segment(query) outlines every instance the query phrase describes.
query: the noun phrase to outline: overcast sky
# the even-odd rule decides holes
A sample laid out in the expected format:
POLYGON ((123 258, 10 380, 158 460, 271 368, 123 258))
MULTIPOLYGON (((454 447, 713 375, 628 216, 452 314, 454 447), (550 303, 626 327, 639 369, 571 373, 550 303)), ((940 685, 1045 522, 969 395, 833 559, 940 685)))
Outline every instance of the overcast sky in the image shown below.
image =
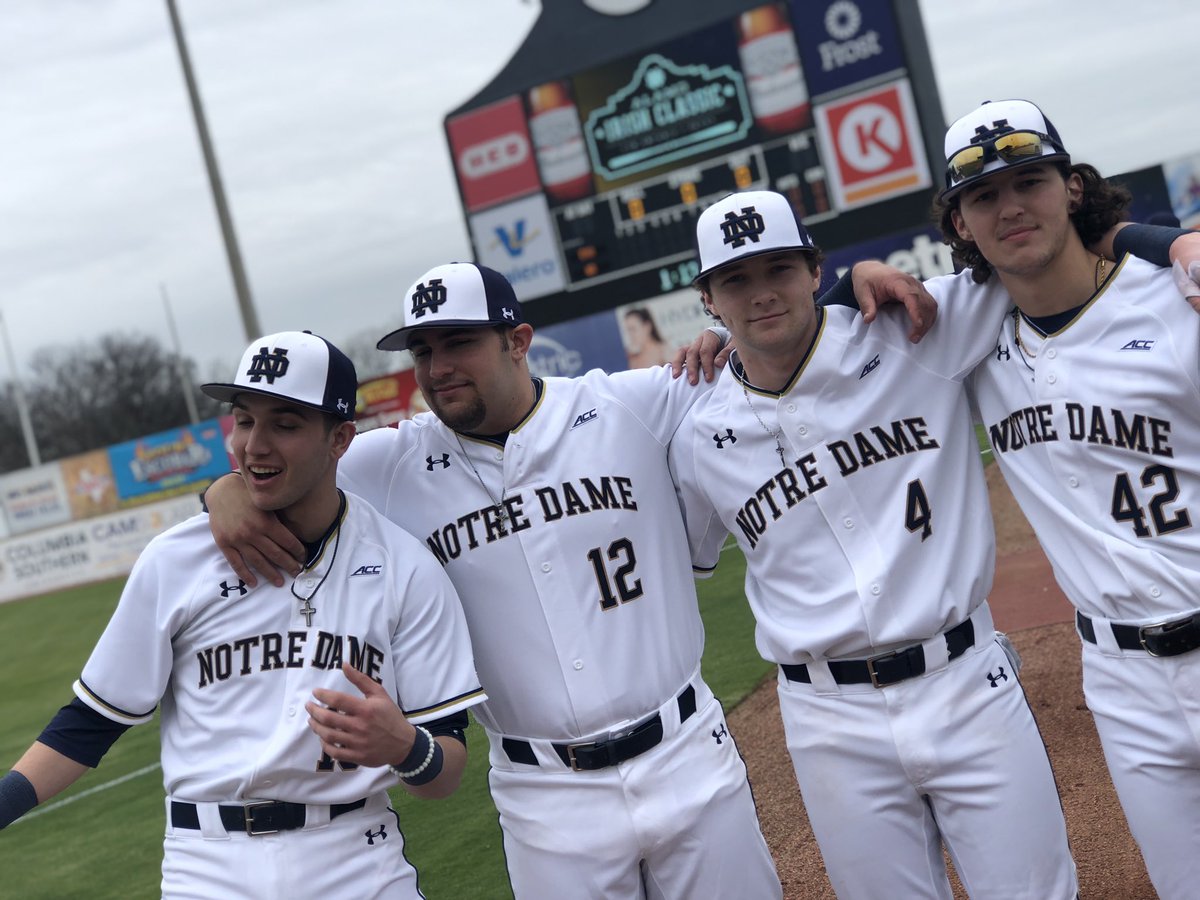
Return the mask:
MULTIPOLYGON (((177 0, 262 330, 310 329, 340 343, 380 335, 394 326, 399 295, 424 269, 471 254, 441 126, 444 114, 476 93, 502 67, 531 27, 541 7, 527 0, 177 0)), ((0 305, 22 379, 32 352, 111 331, 142 331, 169 342, 162 290, 169 296, 185 353, 200 362, 203 375, 225 377, 246 344, 164 0, 4 0, 0 16, 0 305)), ((1184 0, 919 0, 948 121, 988 98, 1025 97, 1040 103, 1077 157, 1110 175, 1200 151, 1200 109, 1194 85, 1200 1, 1184 0)), ((0 344, 0 382, 7 380, 12 362, 0 344)))

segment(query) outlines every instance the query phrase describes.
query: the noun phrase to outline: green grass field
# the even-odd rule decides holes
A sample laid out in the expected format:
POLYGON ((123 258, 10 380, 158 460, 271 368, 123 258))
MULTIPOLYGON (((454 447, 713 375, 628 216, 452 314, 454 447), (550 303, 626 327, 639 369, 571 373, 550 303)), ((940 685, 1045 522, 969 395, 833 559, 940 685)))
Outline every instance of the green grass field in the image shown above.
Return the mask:
MULTIPOLYGON (((129 730, 100 764, 70 789, 0 833, 0 897, 111 900, 158 896, 164 815, 157 723, 129 730)), ((58 708, 72 697, 71 686, 117 602, 122 582, 118 580, 0 605, 0 634, 5 635, 0 661, 0 685, 4 686, 3 730, 0 734, 0 773, 9 769, 58 708)), ((417 801, 397 790, 393 794, 403 825, 409 858, 421 873, 421 887, 428 897, 461 900, 510 898, 502 857, 500 830, 486 787, 486 737, 474 723, 469 731, 470 763, 463 785, 453 797, 440 801, 417 801)), ((705 677, 729 709, 746 696, 771 669, 753 648, 753 620, 741 592, 744 563, 738 550, 727 550, 717 575, 699 585, 708 641, 704 662, 705 677)))

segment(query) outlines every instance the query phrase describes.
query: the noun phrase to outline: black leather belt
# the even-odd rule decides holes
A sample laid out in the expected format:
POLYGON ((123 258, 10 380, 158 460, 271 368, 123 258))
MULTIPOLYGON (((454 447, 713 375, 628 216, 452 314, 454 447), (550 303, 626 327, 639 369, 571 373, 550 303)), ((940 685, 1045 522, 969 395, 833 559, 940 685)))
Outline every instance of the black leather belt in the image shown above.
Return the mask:
MULTIPOLYGON (((1200 647, 1200 614, 1194 614, 1176 620, 1141 626, 1110 623, 1110 627, 1119 648, 1126 650, 1142 650, 1153 656, 1166 657, 1181 655, 1200 647)), ((1094 623, 1090 618, 1076 611, 1076 624, 1081 637, 1089 643, 1097 644, 1094 623)))
MULTIPOLYGON (((660 715, 656 714, 628 732, 602 741, 582 743, 554 743, 553 748, 566 766, 576 771, 603 769, 620 763, 646 752, 661 743, 663 736, 663 723, 660 715)), ((502 738, 502 746, 511 761, 531 765, 540 765, 529 741, 511 738, 502 738)), ((685 721, 696 712, 695 688, 690 685, 677 696, 680 723, 685 721)))
MULTIPOLYGON (((927 670, 922 645, 915 645, 910 647, 860 660, 829 660, 827 664, 834 679, 838 684, 852 684, 869 683, 877 687, 882 687, 921 675, 927 670)), ((948 652, 948 660, 954 660, 975 644, 974 626, 970 618, 944 633, 948 652)), ((806 664, 782 664, 781 668, 788 680, 811 684, 811 677, 806 664)))
MULTIPOLYGON (((222 805, 218 807, 221 821, 227 832, 243 832, 250 835, 263 835, 301 828, 305 825, 306 804, 281 801, 258 801, 240 805, 222 805)), ((198 813, 196 804, 180 801, 171 801, 171 820, 173 828, 200 829, 198 813)), ((343 814, 363 808, 368 800, 364 798, 347 804, 334 804, 329 807, 331 820, 343 814)))

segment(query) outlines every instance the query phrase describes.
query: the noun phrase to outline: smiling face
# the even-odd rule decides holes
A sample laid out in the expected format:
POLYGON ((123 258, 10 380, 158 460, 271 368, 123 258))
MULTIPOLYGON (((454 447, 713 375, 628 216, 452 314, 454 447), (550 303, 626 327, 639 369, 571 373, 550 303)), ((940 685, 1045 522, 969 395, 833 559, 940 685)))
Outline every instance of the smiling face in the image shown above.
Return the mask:
POLYGON ((1070 210, 1082 195, 1082 181, 1075 173, 1065 179, 1054 164, 1033 164, 998 172, 973 184, 962 192, 957 209, 951 211, 952 221, 960 237, 974 242, 984 257, 1000 275, 1021 278, 1035 277, 1048 269, 1061 258, 1066 248, 1079 239, 1070 219, 1070 210))
MULTIPOLYGON (((810 257, 805 251, 787 250, 747 258, 726 265, 710 274, 703 294, 706 307, 729 329, 738 349, 739 356, 754 381, 754 370, 789 371, 797 365, 811 342, 816 322, 813 298, 820 281, 820 268, 810 265, 810 257)), ((760 386, 771 387, 764 382, 756 381, 760 386)))
POLYGON ((308 539, 307 534, 314 527, 317 538, 332 519, 325 515, 331 499, 336 513, 337 498, 335 484, 336 462, 345 451, 354 435, 354 423, 337 421, 324 413, 277 398, 245 392, 237 395, 233 402, 232 451, 253 504, 261 510, 278 512, 287 523, 301 526, 296 533, 308 539))
POLYGON ((455 431, 496 434, 513 428, 532 406, 533 390, 525 360, 532 338, 532 328, 526 324, 510 329, 499 329, 495 327, 429 328, 412 331, 408 338, 408 347, 413 356, 415 379, 429 407, 440 420, 455 431))

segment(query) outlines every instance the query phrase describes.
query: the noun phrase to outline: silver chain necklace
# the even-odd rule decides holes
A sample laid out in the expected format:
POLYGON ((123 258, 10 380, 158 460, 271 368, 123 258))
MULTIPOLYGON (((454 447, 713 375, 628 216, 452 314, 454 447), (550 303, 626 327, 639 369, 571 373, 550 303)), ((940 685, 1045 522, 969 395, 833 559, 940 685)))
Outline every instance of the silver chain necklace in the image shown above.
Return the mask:
POLYGON ((466 450, 458 433, 454 432, 461 453, 482 488, 492 503, 493 509, 502 527, 507 528, 510 518, 508 510, 505 504, 506 499, 502 485, 501 495, 499 499, 495 497, 484 481, 466 450))
POLYGON ((743 367, 740 373, 743 377, 740 381, 744 397, 754 417, 760 426, 773 440, 782 465, 787 468, 786 453, 781 443, 782 427, 773 430, 767 426, 756 409, 749 394, 744 378, 745 375, 743 367))

